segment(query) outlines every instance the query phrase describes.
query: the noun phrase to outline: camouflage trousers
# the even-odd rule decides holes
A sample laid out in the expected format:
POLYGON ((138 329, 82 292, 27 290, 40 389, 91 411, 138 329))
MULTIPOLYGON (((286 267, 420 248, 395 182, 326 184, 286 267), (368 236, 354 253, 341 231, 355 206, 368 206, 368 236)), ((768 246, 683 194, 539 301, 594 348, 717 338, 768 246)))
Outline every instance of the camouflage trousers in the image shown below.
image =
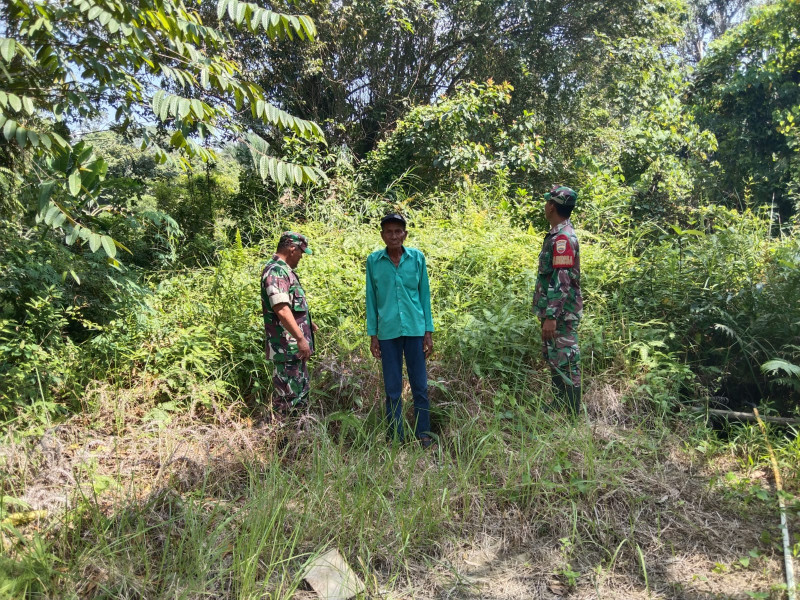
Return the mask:
POLYGON ((273 406, 276 410, 284 412, 298 405, 307 401, 310 388, 309 381, 309 375, 306 361, 274 361, 273 384, 274 388, 273 401, 273 406))
POLYGON ((575 387, 581 386, 580 354, 577 332, 578 321, 572 320, 556 320, 556 335, 554 339, 543 340, 543 356, 550 368, 553 376, 560 376, 564 382, 575 387))

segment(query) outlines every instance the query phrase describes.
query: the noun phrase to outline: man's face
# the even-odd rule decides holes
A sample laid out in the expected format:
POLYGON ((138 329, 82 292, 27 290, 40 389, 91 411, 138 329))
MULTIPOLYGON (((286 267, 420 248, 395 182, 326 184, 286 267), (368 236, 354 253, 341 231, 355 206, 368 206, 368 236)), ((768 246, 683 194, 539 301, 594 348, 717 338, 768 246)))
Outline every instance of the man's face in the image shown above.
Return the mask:
POLYGON ((295 245, 287 252, 286 262, 293 270, 297 267, 301 257, 303 256, 304 252, 299 246, 295 245))
POLYGON ((555 204, 552 200, 545 201, 545 218, 549 221, 551 217, 556 211, 555 204))
POLYGON ((407 233, 403 225, 398 222, 388 222, 383 225, 381 233, 381 237, 389 250, 397 250, 401 248, 405 239, 406 239, 407 233))

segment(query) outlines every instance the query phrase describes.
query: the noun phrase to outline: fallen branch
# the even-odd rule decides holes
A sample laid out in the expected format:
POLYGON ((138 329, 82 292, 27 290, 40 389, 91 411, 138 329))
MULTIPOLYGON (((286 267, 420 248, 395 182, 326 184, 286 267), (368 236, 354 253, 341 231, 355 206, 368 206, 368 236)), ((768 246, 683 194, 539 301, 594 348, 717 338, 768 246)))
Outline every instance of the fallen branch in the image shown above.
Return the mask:
MULTIPOLYGON (((716 409, 707 409, 701 406, 695 406, 691 408, 691 412, 700 413, 705 413, 716 416, 725 417, 732 420, 743 421, 755 421, 759 420, 752 413, 748 413, 728 410, 716 409)), ((766 422, 788 425, 800 425, 800 418, 779 417, 767 416, 762 416, 761 419, 766 422)))

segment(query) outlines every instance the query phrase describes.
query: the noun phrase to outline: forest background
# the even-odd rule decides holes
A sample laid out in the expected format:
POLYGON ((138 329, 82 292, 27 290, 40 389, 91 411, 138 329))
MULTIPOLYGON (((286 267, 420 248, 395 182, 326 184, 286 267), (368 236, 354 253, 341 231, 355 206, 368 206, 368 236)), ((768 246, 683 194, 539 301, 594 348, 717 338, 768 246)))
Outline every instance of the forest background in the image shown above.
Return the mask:
MULTIPOLYGON (((375 589, 416 589, 408 572, 448 557, 446 539, 476 542, 475 519, 512 510, 547 527, 500 538, 504 556, 540 536, 547 540, 551 594, 620 589, 620 576, 640 594, 688 594, 692 581, 656 579, 629 516, 653 501, 653 490, 596 514, 609 489, 628 494, 634 485, 616 470, 621 460, 637 473, 651 472, 672 451, 707 465, 706 492, 713 489, 738 519, 752 500, 767 514, 776 500, 765 474, 767 438, 776 446, 788 491, 798 488, 795 429, 771 430, 769 439, 749 425, 725 426, 721 437, 706 428, 704 408, 729 408, 795 415, 800 399, 800 249, 797 234, 800 180, 800 2, 729 0, 368 0, 277 3, 87 0, 65 2, 8 0, 0 10, 0 412, 4 424, 0 518, 6 555, 0 559, 0 593, 62 597, 164 597, 205 591, 222 597, 289 596, 300 584, 296 566, 330 545, 339 546, 375 589), (380 244, 377 221, 389 209, 408 215, 410 242, 428 256, 437 331, 431 373, 439 454, 458 466, 452 480, 418 481, 419 462, 380 443, 381 384, 364 332, 363 263, 380 244), (568 427, 539 410, 550 394, 530 304, 544 222, 541 194, 559 182, 581 194, 573 217, 581 242, 586 313, 580 329, 588 417, 625 437, 626 454, 595 429, 568 427), (304 232, 315 252, 298 267, 319 331, 312 368, 315 415, 297 432, 298 447, 283 446, 284 431, 269 419, 270 366, 265 359, 257 276, 282 230, 304 232), (340 497, 341 514, 327 510, 331 481, 353 488, 360 499, 340 497), (91 436, 101 436, 104 455, 85 451, 91 436), (131 461, 154 452, 152 469, 131 461), (325 519, 340 519, 336 536, 325 528, 325 519), (387 512, 373 515, 375 493, 387 512), (532 439, 548 439, 547 450, 533 448, 532 439), (164 444, 171 430, 187 437, 164 444), (199 542, 213 529, 215 545, 199 542)), ((718 573, 720 581, 762 559, 762 579, 737 594, 782 594, 768 561, 775 544, 758 536, 718 573)), ((463 594, 474 584, 442 577, 423 580, 428 594, 463 594)))

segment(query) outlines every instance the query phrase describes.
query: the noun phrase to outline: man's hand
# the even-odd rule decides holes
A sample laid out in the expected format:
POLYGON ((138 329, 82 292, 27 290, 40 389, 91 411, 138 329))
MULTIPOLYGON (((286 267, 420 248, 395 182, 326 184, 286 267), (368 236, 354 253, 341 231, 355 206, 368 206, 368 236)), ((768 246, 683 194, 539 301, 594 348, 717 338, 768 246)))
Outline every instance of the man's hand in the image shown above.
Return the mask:
POLYGON ((381 354, 380 345, 377 336, 371 336, 370 350, 373 356, 377 359, 381 359, 381 354))
POLYGON ((285 329, 297 340, 298 350, 297 354, 298 358, 304 361, 309 359, 312 353, 309 342, 305 337, 300 327, 297 323, 287 302, 274 305, 273 309, 285 329))
POLYGON ((312 330, 315 334, 319 328, 317 324, 313 322, 312 323, 312 330))
POLYGON ((297 356, 302 360, 306 360, 310 357, 312 353, 309 342, 303 337, 298 339, 298 351, 297 356))
POLYGON ((423 339, 423 349, 426 359, 429 358, 433 351, 433 347, 432 334, 431 332, 425 332, 423 339))
POLYGON ((556 335, 556 319, 545 319, 542 324, 542 339, 544 340, 555 339, 556 335))

